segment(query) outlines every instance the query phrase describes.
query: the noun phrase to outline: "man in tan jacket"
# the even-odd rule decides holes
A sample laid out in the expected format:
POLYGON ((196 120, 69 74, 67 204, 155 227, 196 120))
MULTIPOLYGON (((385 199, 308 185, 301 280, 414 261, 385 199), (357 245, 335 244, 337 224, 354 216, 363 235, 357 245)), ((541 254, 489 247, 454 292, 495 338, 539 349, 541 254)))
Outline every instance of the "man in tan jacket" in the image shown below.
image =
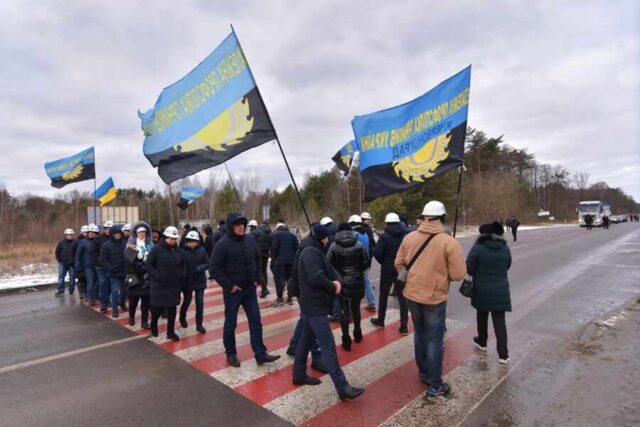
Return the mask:
POLYGON ((420 379, 428 385, 427 395, 433 397, 446 394, 450 391, 450 387, 442 378, 442 367, 444 348, 443 342, 445 333, 446 305, 450 281, 460 280, 467 274, 463 249, 458 241, 444 232, 443 224, 446 217, 446 211, 442 202, 432 201, 425 205, 422 213, 424 220, 415 231, 409 234, 403 239, 395 260, 395 268, 399 272, 407 266, 429 236, 435 235, 423 252, 419 255, 409 271, 403 293, 408 302, 414 325, 415 347, 415 355, 420 375, 420 379))

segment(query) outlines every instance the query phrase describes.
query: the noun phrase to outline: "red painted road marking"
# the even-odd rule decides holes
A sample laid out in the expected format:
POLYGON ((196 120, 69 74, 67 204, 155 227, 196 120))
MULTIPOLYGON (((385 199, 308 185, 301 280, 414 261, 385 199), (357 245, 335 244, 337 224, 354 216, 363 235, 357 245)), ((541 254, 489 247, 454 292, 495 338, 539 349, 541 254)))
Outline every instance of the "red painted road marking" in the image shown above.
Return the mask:
MULTIPOLYGON (((221 338, 223 334, 223 328, 219 327, 214 330, 209 331, 205 334, 199 334, 183 338, 177 342, 173 342, 171 341, 159 344, 160 347, 172 353, 192 347, 221 338)), ((299 315, 299 308, 292 308, 287 310, 277 312, 266 316, 262 316, 262 325, 267 325, 293 318, 299 315)), ((249 330, 248 322, 246 320, 237 323, 236 333, 244 332, 249 330)))
MULTIPOLYGON (((259 378, 251 382, 238 386, 234 390, 260 405, 264 405, 298 388, 292 384, 292 378, 293 366, 289 366, 259 378)), ((339 362, 342 367, 380 349, 404 337, 398 332, 399 320, 388 325, 384 330, 376 330, 366 334, 362 342, 357 344, 353 343, 351 352, 344 351, 341 345, 336 346, 339 362)), ((308 371, 308 375, 320 378, 323 375, 314 371, 308 371)))
MULTIPOLYGON (((425 392, 425 386, 419 379, 415 360, 411 360, 365 387, 365 393, 360 397, 348 402, 340 402, 304 422, 303 426, 343 426, 347 425, 370 426, 379 425, 392 416, 403 407, 413 401, 416 397, 425 392)), ((443 363, 443 375, 470 359, 476 353, 471 341, 477 326, 473 324, 467 326, 449 338, 445 339, 445 351, 443 363)))
MULTIPOLYGON (((222 353, 214 354, 198 360, 192 361, 191 364, 202 371, 210 374, 219 370, 227 368, 226 354, 222 353)), ((269 349, 279 349, 288 345, 293 334, 293 328, 291 330, 268 338, 264 340, 265 346, 269 349)), ((249 359, 254 356, 250 343, 237 348, 237 355, 240 360, 244 360, 249 359)), ((374 314, 362 309, 362 319, 364 320, 374 314)), ((340 323, 336 322, 331 322, 331 330, 340 329, 340 323)))

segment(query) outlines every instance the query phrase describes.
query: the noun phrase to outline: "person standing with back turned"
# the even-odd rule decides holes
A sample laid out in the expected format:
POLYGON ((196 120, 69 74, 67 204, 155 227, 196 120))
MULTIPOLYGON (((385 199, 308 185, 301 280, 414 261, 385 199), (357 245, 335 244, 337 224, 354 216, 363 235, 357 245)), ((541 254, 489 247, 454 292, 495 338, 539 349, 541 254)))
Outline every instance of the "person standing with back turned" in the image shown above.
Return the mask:
POLYGON ((450 393, 450 387, 442 378, 442 370, 447 299, 450 281, 462 280, 466 273, 464 254, 462 247, 458 241, 444 232, 444 222, 446 218, 446 208, 440 201, 431 201, 425 205, 422 213, 424 220, 416 231, 408 234, 402 241, 395 260, 395 266, 398 273, 405 268, 413 261, 407 275, 403 293, 408 302, 414 325, 415 356, 421 380, 428 385, 427 396, 433 397, 450 393), (419 253, 421 246, 424 252, 419 253))

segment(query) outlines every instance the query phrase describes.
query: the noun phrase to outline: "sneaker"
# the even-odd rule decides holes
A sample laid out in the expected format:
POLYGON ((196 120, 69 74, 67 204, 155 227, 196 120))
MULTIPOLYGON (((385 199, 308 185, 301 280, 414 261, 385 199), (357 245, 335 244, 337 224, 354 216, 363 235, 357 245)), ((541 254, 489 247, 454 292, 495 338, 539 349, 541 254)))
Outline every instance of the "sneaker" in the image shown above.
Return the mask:
POLYGON ((508 364, 510 359, 511 358, 507 357, 505 358, 499 358, 498 362, 501 364, 508 364))
POLYGON ((112 311, 112 318, 118 318, 119 316, 119 312, 117 311, 112 311))
POLYGON ((480 350, 481 351, 487 351, 487 348, 486 343, 484 346, 480 344, 479 339, 477 336, 475 337, 473 337, 473 342, 476 348, 480 350))
POLYGON ((442 395, 446 395, 450 393, 450 387, 448 383, 444 382, 437 388, 433 386, 429 386, 426 393, 428 397, 436 397, 442 395))
POLYGON ((401 326, 399 329, 399 333, 403 336, 407 336, 409 334, 407 326, 401 326))
POLYGON ((370 321, 377 329, 384 329, 385 326, 383 322, 376 318, 371 318, 370 321))
POLYGON ((60 297, 64 296, 64 292, 61 292, 59 291, 55 293, 54 296, 59 297, 60 297))

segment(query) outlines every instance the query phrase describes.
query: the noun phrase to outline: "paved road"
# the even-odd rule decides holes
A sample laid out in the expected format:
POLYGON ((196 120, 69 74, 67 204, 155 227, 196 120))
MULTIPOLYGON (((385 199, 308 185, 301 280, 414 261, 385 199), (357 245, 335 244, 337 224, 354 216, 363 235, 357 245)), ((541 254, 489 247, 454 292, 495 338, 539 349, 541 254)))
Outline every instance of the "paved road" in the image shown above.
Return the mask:
MULTIPOLYGON (((475 331, 475 313, 453 283, 448 312, 445 370, 455 392, 447 399, 423 400, 423 387, 416 379, 411 337, 401 337, 397 332, 398 312, 391 310, 385 331, 374 330, 364 319, 365 339, 349 353, 339 350, 339 357, 351 381, 368 389, 361 399, 348 403, 338 402, 327 377, 321 386, 296 388, 290 385, 291 359, 285 356, 273 367, 258 367, 252 360, 245 323, 239 323, 238 344, 243 366, 238 370, 225 366, 220 339, 222 316, 221 296, 216 288, 208 291, 205 312, 207 335, 196 335, 192 325, 181 332, 183 339, 178 343, 168 343, 161 337, 149 341, 137 327, 127 327, 69 299, 53 299, 50 291, 0 296, 0 405, 3 409, 0 425, 79 425, 91 422, 103 425, 280 425, 290 423, 312 425, 473 425, 552 424, 597 425, 610 414, 633 411, 625 404, 627 396, 613 384, 604 384, 598 394, 611 396, 598 418, 579 417, 584 411, 579 400, 571 402, 572 408, 562 411, 553 405, 571 390, 566 387, 574 371, 564 352, 594 319, 605 318, 640 295, 640 225, 620 224, 607 231, 565 227, 521 232, 517 243, 510 242, 514 258, 510 279, 514 312, 507 317, 512 363, 507 367, 498 366, 493 340, 487 356, 477 355, 469 342, 475 331), (573 412, 572 418, 557 419, 573 412)), ((271 301, 264 301, 262 312, 266 344, 272 352, 283 354, 297 315, 297 306, 266 308, 271 301)), ((471 236, 460 239, 468 252, 474 240, 471 236)))

